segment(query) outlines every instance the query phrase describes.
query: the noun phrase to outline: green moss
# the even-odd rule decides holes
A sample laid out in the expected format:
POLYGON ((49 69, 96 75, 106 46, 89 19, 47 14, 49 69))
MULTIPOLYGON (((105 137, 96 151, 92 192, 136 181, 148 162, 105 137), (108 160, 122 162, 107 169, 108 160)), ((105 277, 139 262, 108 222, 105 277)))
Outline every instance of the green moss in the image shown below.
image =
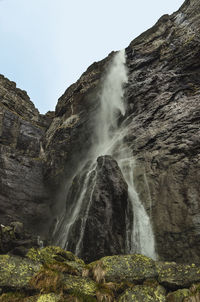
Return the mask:
POLYGON ((188 296, 190 293, 189 289, 180 289, 174 292, 169 293, 167 296, 167 302, 182 302, 184 298, 188 297, 188 296))
POLYGON ((36 302, 57 302, 61 301, 61 299, 60 295, 57 295, 53 293, 48 293, 50 294, 45 294, 40 296, 37 300, 36 302))
POLYGON ((29 250, 26 256, 31 259, 45 264, 46 265, 51 266, 51 269, 53 269, 53 265, 56 270, 63 272, 66 272, 70 274, 82 275, 83 269, 85 268, 85 264, 84 261, 75 256, 74 254, 68 251, 66 251, 59 247, 55 246, 49 246, 42 249, 35 249, 33 248, 29 250))
POLYGON ((83 294, 77 291, 78 292, 74 292, 70 297, 70 298, 72 301, 73 302, 95 302, 97 301, 96 298, 88 295, 83 294))
POLYGON ((44 263, 49 263, 54 262, 56 256, 59 257, 60 257, 60 261, 68 260, 70 261, 74 261, 78 258, 71 253, 71 252, 63 250, 62 248, 55 246, 49 246, 42 249, 39 249, 31 248, 28 252, 26 256, 31 259, 33 260, 40 261, 44 263))
POLYGON ((199 266, 198 268, 195 264, 187 265, 183 264, 179 264, 172 262, 158 262, 156 263, 156 267, 158 274, 158 279, 159 283, 164 284, 170 289, 177 288, 185 288, 189 287, 193 283, 199 282, 200 280, 200 275, 199 266))
POLYGON ((155 262, 151 259, 145 256, 141 255, 119 255, 115 256, 108 256, 103 258, 88 265, 89 275, 92 275, 94 279, 98 282, 117 282, 115 283, 142 281, 148 278, 153 278, 157 277, 157 274, 155 266, 155 262))
POLYGON ((76 276, 66 275, 64 275, 63 286, 63 290, 70 294, 79 293, 88 296, 95 296, 98 289, 97 285, 95 282, 88 278, 76 276))
POLYGON ((138 285, 130 289, 126 290, 120 297, 118 301, 121 302, 133 302, 131 301, 138 302, 164 302, 166 301, 165 294, 165 290, 160 286, 156 287, 158 288, 153 288, 150 286, 146 286, 138 285))
POLYGON ((21 288, 28 287, 29 281, 35 273, 39 271, 41 267, 41 265, 30 260, 15 256, 4 255, 0 255, 0 286, 5 287, 21 288))
POLYGON ((0 302, 22 302, 24 299, 25 298, 25 294, 17 292, 7 292, 9 293, 5 293, 0 296, 0 302))

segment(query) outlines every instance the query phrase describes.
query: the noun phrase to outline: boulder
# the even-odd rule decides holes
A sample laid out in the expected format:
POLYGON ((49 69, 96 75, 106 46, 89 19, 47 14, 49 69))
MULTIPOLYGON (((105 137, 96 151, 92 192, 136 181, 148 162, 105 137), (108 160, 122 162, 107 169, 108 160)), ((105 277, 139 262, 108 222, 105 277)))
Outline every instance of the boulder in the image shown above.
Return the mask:
POLYGON ((40 249, 31 248, 28 252, 26 256, 27 257, 32 260, 39 262, 45 265, 50 265, 50 267, 54 266, 55 269, 59 271, 63 271, 77 275, 81 276, 85 267, 84 261, 80 259, 70 252, 66 251, 59 247, 53 246, 50 246, 40 249))
POLYGON ((15 256, 4 255, 0 255, 0 288, 13 289, 11 290, 25 289, 27 290, 31 288, 29 283, 32 277, 40 270, 42 266, 41 264, 31 260, 15 256))
POLYGON ((158 279, 159 283, 169 289, 188 288, 194 283, 200 282, 200 267, 194 264, 189 265, 183 264, 178 264, 174 262, 156 262, 156 267, 158 274, 158 279))
POLYGON ((191 293, 189 289, 179 289, 179 290, 172 292, 170 292, 167 296, 166 301, 169 302, 179 302, 186 301, 183 299, 191 295, 191 293))
POLYGON ((128 289, 119 297, 118 302, 130 302, 134 301, 135 302, 165 302, 166 300, 165 291, 163 287, 159 286, 156 287, 156 288, 148 286, 138 285, 137 285, 131 289, 128 289))
POLYGON ((49 293, 51 294, 46 294, 40 295, 40 297, 35 301, 38 302, 57 302, 62 301, 60 295, 55 295, 57 294, 49 293))
POLYGON ((134 254, 136 255, 120 255, 104 257, 99 260, 88 265, 90 272, 95 280, 98 282, 102 281, 119 283, 124 282, 140 283, 147 279, 152 278, 157 278, 158 274, 156 270, 155 262, 151 259, 146 256, 134 254))

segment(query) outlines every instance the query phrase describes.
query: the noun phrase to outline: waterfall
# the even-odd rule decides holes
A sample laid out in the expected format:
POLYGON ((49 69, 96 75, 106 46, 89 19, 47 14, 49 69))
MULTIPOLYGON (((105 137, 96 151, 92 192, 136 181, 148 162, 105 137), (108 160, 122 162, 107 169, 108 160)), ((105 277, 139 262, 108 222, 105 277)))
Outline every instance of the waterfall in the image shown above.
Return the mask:
POLYGON ((96 179, 95 170, 97 157, 104 155, 111 155, 117 161, 125 180, 128 185, 129 205, 127 212, 127 220, 126 241, 127 253, 140 253, 155 259, 156 257, 154 242, 154 237, 150 220, 140 200, 135 188, 134 181, 134 173, 136 162, 133 156, 130 148, 124 141, 124 137, 128 131, 128 127, 118 126, 119 117, 125 115, 125 106, 123 100, 123 86, 128 80, 126 66, 125 50, 116 53, 108 70, 102 86, 100 97, 100 108, 97 115, 94 144, 93 144, 88 172, 84 176, 83 185, 81 191, 76 193, 77 197, 75 205, 72 205, 62 220, 66 222, 61 226, 60 233, 57 240, 57 244, 67 248, 68 244, 68 234, 72 231, 74 222, 79 218, 81 227, 79 237, 74 250, 78 256, 81 252, 81 242, 83 238, 86 223, 96 179), (85 196, 89 183, 91 188, 88 204, 85 204, 85 196), (84 210, 84 215, 81 216, 82 207, 84 210))

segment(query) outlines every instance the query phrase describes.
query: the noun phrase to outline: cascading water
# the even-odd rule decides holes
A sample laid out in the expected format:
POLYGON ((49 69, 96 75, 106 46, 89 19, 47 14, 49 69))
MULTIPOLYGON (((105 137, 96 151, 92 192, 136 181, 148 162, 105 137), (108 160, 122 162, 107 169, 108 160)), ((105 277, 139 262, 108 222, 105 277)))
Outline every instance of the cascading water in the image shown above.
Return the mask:
MULTIPOLYGON (((96 123, 95 142, 92 149, 89 167, 85 175, 82 188, 79 192, 76 192, 76 202, 68 211, 62 221, 59 231, 59 235, 56 243, 65 248, 68 248, 69 234, 73 228, 75 221, 80 220, 80 235, 74 250, 78 256, 81 252, 81 246, 89 209, 96 180, 95 170, 97 157, 104 155, 111 155, 117 161, 125 180, 128 185, 129 201, 129 209, 127 209, 127 222, 126 241, 127 253, 140 253, 155 259, 156 255, 154 245, 154 238, 149 217, 140 201, 139 197, 135 189, 134 182, 134 177, 135 159, 133 158, 131 150, 124 141, 124 137, 129 129, 122 126, 118 127, 119 116, 123 116, 125 112, 123 100, 123 85, 128 81, 125 63, 125 52, 124 50, 117 53, 114 57, 104 81, 100 97, 100 108, 96 123), (87 199, 85 197, 89 183, 91 188, 87 199), (89 201, 85 205, 85 199, 89 201), (132 221, 129 220, 132 216, 132 221)), ((87 158, 86 163, 89 162, 87 158)))

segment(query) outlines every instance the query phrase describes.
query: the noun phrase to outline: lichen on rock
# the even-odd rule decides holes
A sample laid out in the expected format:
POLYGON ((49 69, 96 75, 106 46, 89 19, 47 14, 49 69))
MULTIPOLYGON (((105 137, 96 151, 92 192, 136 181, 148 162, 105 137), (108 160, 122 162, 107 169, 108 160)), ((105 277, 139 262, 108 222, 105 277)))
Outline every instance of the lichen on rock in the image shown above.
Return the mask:
POLYGON ((200 282, 200 267, 194 264, 189 265, 183 264, 178 264, 174 262, 156 262, 156 267, 158 274, 158 280, 160 284, 162 284, 168 288, 171 289, 185 288, 189 287, 194 283, 200 282))
POLYGON ((97 281, 101 281, 106 280, 104 281, 110 282, 110 281, 119 283, 124 281, 131 282, 141 282, 148 278, 153 278, 157 277, 157 273, 155 263, 152 259, 143 255, 135 254, 133 255, 122 255, 110 256, 104 257, 99 260, 88 265, 89 270, 90 270, 94 277, 97 281))
POLYGON ((131 301, 138 302, 165 302, 166 300, 164 287, 163 289, 160 285, 155 288, 149 286, 137 285, 131 289, 128 289, 119 297, 118 302, 133 302, 131 301))
POLYGON ((36 262, 29 259, 19 257, 15 256, 4 255, 0 255, 0 287, 3 288, 21 289, 26 288, 26 289, 30 288, 29 282, 30 280, 33 276, 35 274, 40 270, 42 266, 41 264, 36 262))

